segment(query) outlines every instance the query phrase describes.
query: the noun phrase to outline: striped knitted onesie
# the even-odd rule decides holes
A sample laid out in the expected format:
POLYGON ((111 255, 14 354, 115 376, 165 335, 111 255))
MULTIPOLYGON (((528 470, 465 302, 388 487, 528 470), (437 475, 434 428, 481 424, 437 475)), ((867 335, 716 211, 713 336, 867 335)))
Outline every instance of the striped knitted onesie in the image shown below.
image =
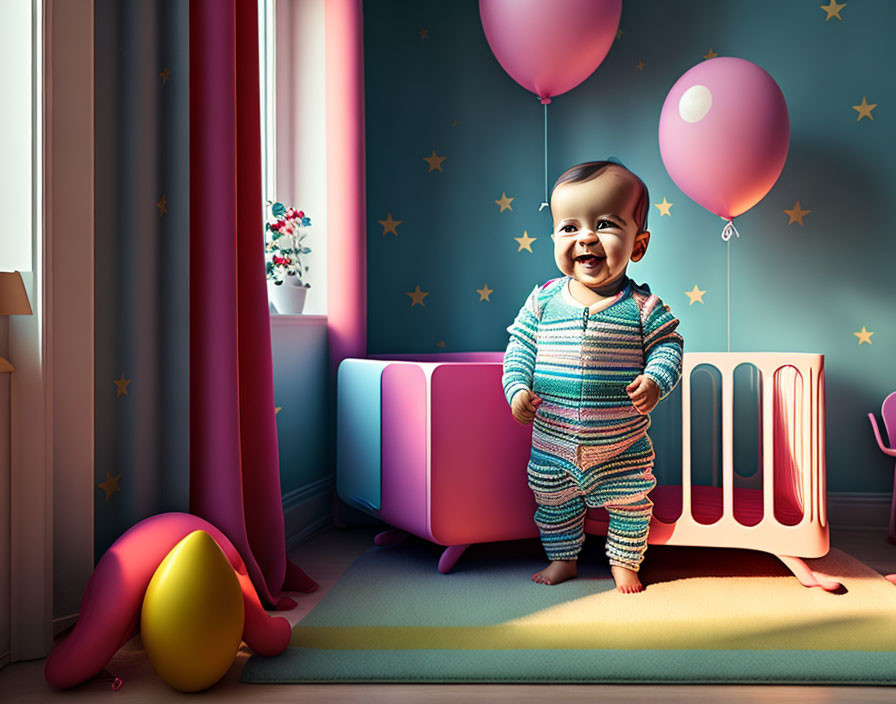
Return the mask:
POLYGON ((647 432, 651 419, 636 410, 624 389, 642 372, 658 383, 661 399, 668 395, 680 379, 684 339, 675 331, 679 322, 646 285, 637 285, 628 278, 617 296, 590 308, 578 303, 569 292, 569 277, 561 277, 534 289, 508 331, 511 337, 504 357, 503 386, 508 404, 521 389, 530 389, 542 399, 534 418, 528 481, 538 503, 535 518, 549 560, 575 560, 584 540, 584 518, 588 507, 606 507, 610 517, 606 546, 610 564, 637 571, 643 559, 653 504, 647 495, 656 483, 652 471, 655 454, 647 432))

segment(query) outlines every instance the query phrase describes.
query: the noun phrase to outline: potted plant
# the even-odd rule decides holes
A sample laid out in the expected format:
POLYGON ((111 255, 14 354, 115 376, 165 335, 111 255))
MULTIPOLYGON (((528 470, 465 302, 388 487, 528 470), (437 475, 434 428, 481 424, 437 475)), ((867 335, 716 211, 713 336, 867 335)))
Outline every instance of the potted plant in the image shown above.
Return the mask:
POLYGON ((265 226, 265 249, 266 271, 269 299, 278 314, 298 314, 302 312, 307 291, 310 286, 304 278, 309 268, 304 265, 303 257, 312 250, 303 244, 311 224, 310 218, 300 210, 285 206, 281 203, 268 201, 273 218, 265 226))

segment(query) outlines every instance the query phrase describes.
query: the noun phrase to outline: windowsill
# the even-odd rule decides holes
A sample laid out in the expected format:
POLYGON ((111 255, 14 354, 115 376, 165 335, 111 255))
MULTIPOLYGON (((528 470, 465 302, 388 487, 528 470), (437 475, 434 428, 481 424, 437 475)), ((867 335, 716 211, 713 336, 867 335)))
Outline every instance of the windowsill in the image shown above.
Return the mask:
POLYGON ((271 325, 313 325, 326 324, 328 316, 320 314, 296 314, 292 315, 286 314, 280 314, 270 313, 271 325))

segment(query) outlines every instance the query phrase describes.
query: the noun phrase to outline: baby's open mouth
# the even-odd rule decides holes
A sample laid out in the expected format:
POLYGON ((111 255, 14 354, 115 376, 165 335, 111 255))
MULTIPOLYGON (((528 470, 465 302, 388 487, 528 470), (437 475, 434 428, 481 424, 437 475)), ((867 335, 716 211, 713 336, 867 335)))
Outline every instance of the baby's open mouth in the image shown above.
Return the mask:
POLYGON ((604 257, 588 253, 586 253, 575 257, 575 261, 587 267, 596 267, 606 258, 604 257))

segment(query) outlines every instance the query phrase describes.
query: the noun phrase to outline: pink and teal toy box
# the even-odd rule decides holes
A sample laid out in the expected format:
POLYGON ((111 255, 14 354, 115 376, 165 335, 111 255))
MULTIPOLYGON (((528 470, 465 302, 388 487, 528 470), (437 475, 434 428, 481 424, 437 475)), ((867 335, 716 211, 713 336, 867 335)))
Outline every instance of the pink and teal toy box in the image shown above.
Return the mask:
POLYGON ((379 518, 390 525, 441 545, 453 546, 538 536, 538 531, 532 519, 536 506, 525 474, 530 448, 531 426, 522 426, 512 418, 502 392, 501 376, 502 352, 422 355, 404 360, 396 355, 387 360, 347 359, 339 366, 337 401, 337 491, 342 500, 379 518))

